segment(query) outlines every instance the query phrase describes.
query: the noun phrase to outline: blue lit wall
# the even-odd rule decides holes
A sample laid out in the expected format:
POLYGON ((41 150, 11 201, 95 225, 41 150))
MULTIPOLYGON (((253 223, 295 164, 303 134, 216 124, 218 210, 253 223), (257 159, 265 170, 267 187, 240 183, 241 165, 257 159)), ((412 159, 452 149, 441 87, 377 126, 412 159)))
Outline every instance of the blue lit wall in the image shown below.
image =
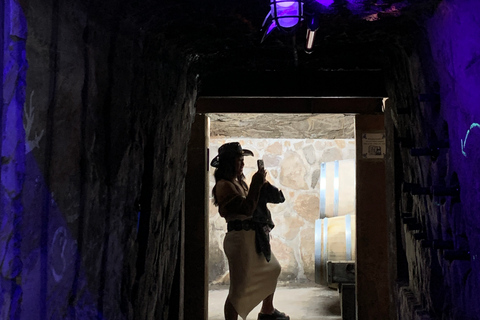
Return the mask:
POLYGON ((76 0, 43 2, 10 0, 2 2, 3 58, 3 104, 1 118, 2 141, 0 252, 0 319, 137 319, 153 318, 155 314, 168 314, 168 306, 177 268, 180 223, 186 166, 185 154, 194 112, 196 75, 188 74, 188 62, 176 53, 171 53, 154 39, 145 40, 143 31, 129 23, 98 15, 97 8, 76 0))
MULTIPOLYGON (((480 26, 478 22, 478 12, 480 12, 480 3, 476 1, 464 1, 461 6, 455 1, 448 0, 441 3, 434 17, 428 21, 427 27, 433 58, 433 64, 438 74, 439 84, 439 92, 441 99, 441 113, 448 124, 450 148, 449 173, 457 172, 461 187, 462 218, 464 225, 464 231, 468 236, 473 256, 472 274, 480 276, 480 215, 477 210, 480 206, 480 64, 480 26)), ((479 279, 477 279, 477 289, 480 289, 479 279)))
POLYGON ((21 285, 24 267, 21 254, 21 248, 24 235, 21 231, 24 210, 21 197, 25 175, 25 135, 23 127, 23 104, 25 100, 25 94, 27 63, 25 55, 26 23, 22 10, 16 1, 2 1, 0 13, 2 17, 2 56, 3 60, 2 99, 1 131, 2 135, 1 148, 2 166, 1 164, 0 205, 1 214, 0 235, 0 319, 19 319, 21 312, 21 306, 24 290, 21 285))
POLYGON ((442 114, 448 123, 450 143, 449 173, 456 172, 461 186, 461 209, 453 210, 448 217, 448 221, 452 226, 454 236, 465 239, 465 246, 469 248, 471 256, 470 270, 463 270, 458 265, 450 270, 463 276, 462 281, 455 277, 447 277, 446 282, 451 287, 454 304, 463 303, 469 311, 468 316, 478 316, 480 309, 478 302, 480 298, 480 215, 479 209, 480 205, 480 124, 480 26, 478 22, 478 14, 480 10, 480 2, 472 0, 463 2, 461 6, 457 1, 448 0, 441 3, 434 18, 428 21, 428 33, 431 40, 432 54, 439 77, 439 85, 442 109, 442 114))
POLYGON ((391 97, 396 110, 393 123, 398 137, 410 139, 412 144, 409 148, 401 142, 397 145, 397 151, 400 156, 396 158, 397 183, 414 183, 427 188, 435 186, 459 187, 459 194, 439 195, 435 193, 424 195, 399 190, 397 219, 398 244, 396 278, 399 284, 397 310, 399 314, 425 314, 444 319, 477 319, 480 312, 480 217, 478 210, 480 203, 480 32, 478 21, 480 2, 444 0, 440 2, 432 16, 425 16, 421 23, 425 26, 415 39, 414 50, 399 49, 392 53, 396 60, 397 76, 392 75, 393 87, 391 97), (440 148, 435 156, 411 156, 411 147, 424 148, 437 141, 447 142, 449 147, 440 148), (413 219, 419 231, 411 230, 408 223, 402 222, 404 217, 413 219), (451 247, 436 248, 431 241, 447 241, 451 247), (429 99, 420 98, 424 94, 430 95, 429 99))
POLYGON ((1 270, 0 319, 61 319, 70 318, 87 319, 102 318, 95 306, 91 307, 92 303, 82 267, 78 264, 76 240, 74 240, 65 220, 57 206, 32 151, 39 146, 39 141, 44 137, 44 132, 33 132, 32 127, 35 116, 35 101, 33 93, 26 99, 27 86, 26 82, 28 66, 26 53, 27 25, 22 6, 14 0, 4 1, 3 9, 5 36, 3 45, 3 73, 2 154, 3 163, 1 172, 2 218, 0 234, 1 270), (70 294, 77 300, 73 305, 68 298, 70 294), (77 303, 83 307, 77 308, 77 303))

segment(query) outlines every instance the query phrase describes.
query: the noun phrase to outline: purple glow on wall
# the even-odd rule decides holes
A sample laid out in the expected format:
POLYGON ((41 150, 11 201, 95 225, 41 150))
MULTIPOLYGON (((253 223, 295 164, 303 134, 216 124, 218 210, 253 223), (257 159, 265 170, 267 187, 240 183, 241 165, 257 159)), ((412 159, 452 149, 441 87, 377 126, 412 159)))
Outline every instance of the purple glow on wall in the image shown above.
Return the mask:
MULTIPOLYGON (((478 16, 480 1, 441 1, 436 13, 426 24, 432 57, 432 67, 437 75, 437 80, 441 101, 441 115, 448 124, 448 135, 451 145, 448 161, 448 172, 455 172, 458 178, 458 183, 461 187, 461 203, 452 208, 457 209, 453 214, 447 216, 445 224, 452 226, 452 234, 464 234, 471 256, 471 275, 463 281, 463 288, 480 288, 480 258, 480 235, 478 231, 480 227, 480 216, 477 209, 480 205, 480 185, 479 181, 480 173, 480 89, 480 63, 479 54, 480 50, 478 16)), ((469 294, 452 294, 450 305, 467 306, 457 318, 476 318, 480 311, 478 290, 466 291, 469 294)), ((452 283, 461 282, 452 277, 452 283)))
POLYGON ((24 126, 26 85, 28 64, 26 56, 27 23, 21 6, 17 0, 7 0, 1 2, 0 9, 1 38, 2 84, 0 126, 1 133, 0 148, 2 163, 0 174, 0 260, 2 268, 0 275, 0 319, 26 320, 35 319, 104 319, 98 310, 96 302, 88 288, 88 283, 76 244, 76 239, 72 236, 64 217, 56 205, 30 148, 26 148, 27 138, 24 126), (46 228, 42 219, 45 206, 49 206, 46 228), (48 195, 43 199, 35 195, 48 195))
POLYGON ((0 318, 19 319, 21 314, 21 306, 23 298, 22 273, 24 269, 21 257, 22 237, 21 229, 24 210, 22 200, 23 184, 25 177, 25 133, 23 129, 23 109, 27 63, 25 56, 26 33, 25 28, 26 23, 20 7, 16 1, 2 1, 0 8, 2 31, 2 103, 0 121, 1 134, 0 149, 2 160, 0 176, 0 207, 2 218, 0 229, 0 262, 2 269, 0 275, 0 318))
POLYGON ((82 261, 81 253, 78 249, 77 241, 70 230, 65 218, 48 188, 41 171, 32 152, 26 154, 26 168, 29 175, 38 177, 34 180, 26 179, 24 189, 30 192, 34 189, 40 190, 48 195, 45 203, 49 207, 47 244, 46 257, 44 251, 37 249, 41 244, 39 240, 43 232, 38 227, 42 222, 42 211, 46 209, 41 206, 33 206, 39 199, 25 198, 25 206, 33 209, 25 212, 22 233, 30 235, 23 239, 22 261, 35 261, 35 263, 26 263, 23 269, 22 286, 24 292, 22 302, 22 314, 19 320, 40 319, 104 319, 103 315, 99 313, 96 298, 89 288, 89 283, 82 261), (42 267, 40 260, 46 259, 46 268, 42 267), (46 288, 41 288, 41 281, 45 283, 46 288))

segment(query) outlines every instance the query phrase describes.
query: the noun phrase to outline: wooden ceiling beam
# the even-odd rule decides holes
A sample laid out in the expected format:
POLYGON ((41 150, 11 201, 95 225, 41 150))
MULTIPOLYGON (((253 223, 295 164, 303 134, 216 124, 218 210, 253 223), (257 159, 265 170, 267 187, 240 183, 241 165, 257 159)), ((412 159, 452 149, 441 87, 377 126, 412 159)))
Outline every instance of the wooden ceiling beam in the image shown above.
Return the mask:
POLYGON ((274 71, 254 72, 248 71, 224 72, 215 72, 201 78, 197 109, 197 113, 337 113, 368 114, 382 111, 382 99, 387 97, 383 72, 376 70, 360 71, 274 71))
POLYGON ((196 113, 309 113, 313 114, 318 113, 366 114, 382 112, 382 98, 344 98, 340 97, 324 98, 290 98, 268 97, 261 98, 243 97, 225 97, 221 98, 201 97, 197 100, 196 107, 196 113))
POLYGON ((318 71, 314 72, 300 71, 296 72, 278 71, 250 72, 216 72, 200 78, 200 96, 207 97, 373 97, 382 98, 387 96, 383 72, 373 70, 371 71, 318 71))

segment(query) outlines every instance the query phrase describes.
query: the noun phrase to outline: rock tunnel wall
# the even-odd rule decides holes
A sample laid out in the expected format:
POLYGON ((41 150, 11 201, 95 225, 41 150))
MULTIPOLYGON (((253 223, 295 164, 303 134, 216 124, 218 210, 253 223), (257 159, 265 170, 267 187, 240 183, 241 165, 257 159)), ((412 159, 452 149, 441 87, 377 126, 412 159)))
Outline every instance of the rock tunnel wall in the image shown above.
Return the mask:
POLYGON ((0 319, 168 319, 172 289, 180 285, 177 277, 181 211, 184 197, 185 157, 196 97, 196 78, 189 76, 190 61, 177 53, 173 55, 159 37, 151 37, 129 24, 99 13, 78 1, 24 2, 22 7, 15 0, 7 1, 2 14, 7 17, 4 68, 10 71, 4 79, 4 104, 2 122, 2 158, 12 164, 2 168, 2 209, 1 251, 6 253, 1 259, 0 319))
POLYGON ((480 38, 478 21, 474 14, 480 10, 479 2, 467 1, 460 5, 451 1, 443 1, 437 9, 434 16, 424 21, 425 26, 413 52, 400 49, 390 55, 397 61, 390 75, 389 95, 394 107, 386 112, 394 129, 394 154, 393 158, 396 200, 396 217, 390 217, 392 229, 395 224, 399 251, 393 259, 397 261, 396 272, 393 276, 397 281, 396 303, 399 319, 480 319, 480 308, 478 304, 480 283, 480 266, 478 258, 480 242, 480 227, 478 209, 480 203, 479 192, 480 155, 478 148, 480 141, 480 110, 478 106, 480 91, 480 44, 475 40, 480 38))

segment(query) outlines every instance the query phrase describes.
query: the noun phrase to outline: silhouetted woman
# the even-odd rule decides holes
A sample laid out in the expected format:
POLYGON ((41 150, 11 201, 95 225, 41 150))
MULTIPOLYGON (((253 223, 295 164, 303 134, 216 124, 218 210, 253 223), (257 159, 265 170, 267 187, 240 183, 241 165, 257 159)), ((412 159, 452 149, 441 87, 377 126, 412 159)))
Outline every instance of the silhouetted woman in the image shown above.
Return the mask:
POLYGON ((289 320, 289 317, 275 309, 273 305, 273 297, 281 267, 272 252, 269 263, 262 254, 257 252, 255 245, 255 227, 252 216, 258 202, 260 191, 266 180, 266 171, 262 167, 254 174, 249 188, 245 181, 243 172, 244 164, 244 156, 254 156, 250 150, 242 149, 239 142, 230 142, 222 145, 218 150, 219 154, 211 161, 211 165, 216 168, 214 175, 216 183, 212 191, 215 203, 219 209, 219 213, 227 222, 227 233, 224 240, 224 250, 228 260, 230 276, 230 286, 224 309, 226 320, 237 320, 239 314, 243 319, 263 300, 262 308, 258 316, 259 320, 275 319, 280 320, 289 320))

